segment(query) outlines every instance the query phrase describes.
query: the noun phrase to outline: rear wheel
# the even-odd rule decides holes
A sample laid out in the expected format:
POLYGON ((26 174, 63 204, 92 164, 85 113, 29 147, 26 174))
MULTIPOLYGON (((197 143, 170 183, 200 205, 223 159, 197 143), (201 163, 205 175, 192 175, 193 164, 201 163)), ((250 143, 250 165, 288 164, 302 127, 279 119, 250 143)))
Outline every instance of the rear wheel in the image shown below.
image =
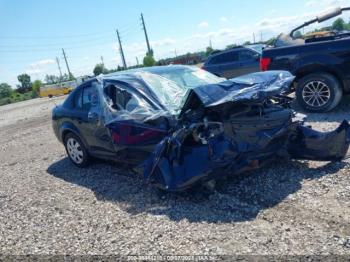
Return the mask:
POLYGON ((84 167, 88 165, 89 163, 90 158, 86 149, 84 145, 79 138, 79 137, 72 133, 68 133, 65 137, 64 141, 66 141, 64 143, 68 156, 74 165, 78 166, 79 167, 84 167))
POLYGON ((326 112, 331 110, 336 107, 339 103, 341 99, 342 95, 342 89, 339 82, 333 75, 326 73, 315 73, 306 76, 302 78, 298 81, 298 85, 296 91, 296 97, 298 102, 305 110, 313 112, 326 112))

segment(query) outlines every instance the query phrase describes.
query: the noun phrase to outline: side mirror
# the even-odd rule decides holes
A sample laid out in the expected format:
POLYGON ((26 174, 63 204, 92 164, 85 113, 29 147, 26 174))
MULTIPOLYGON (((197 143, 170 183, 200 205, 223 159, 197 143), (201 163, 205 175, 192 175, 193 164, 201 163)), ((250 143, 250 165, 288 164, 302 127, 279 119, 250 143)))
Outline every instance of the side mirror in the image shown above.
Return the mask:
POLYGON ((98 120, 99 116, 96 112, 91 112, 90 110, 88 113, 88 120, 93 122, 98 120))
POLYGON ((261 54, 260 56, 260 54, 256 54, 255 53, 254 58, 256 61, 260 61, 261 54))

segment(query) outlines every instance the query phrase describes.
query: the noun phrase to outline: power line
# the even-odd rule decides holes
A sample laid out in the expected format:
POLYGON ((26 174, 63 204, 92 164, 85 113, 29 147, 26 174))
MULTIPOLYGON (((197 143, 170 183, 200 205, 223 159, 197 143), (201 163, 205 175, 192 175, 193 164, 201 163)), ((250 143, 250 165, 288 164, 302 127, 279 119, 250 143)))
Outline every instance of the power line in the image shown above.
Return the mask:
MULTIPOLYGON (((54 40, 61 39, 79 38, 92 37, 100 37, 106 35, 111 35, 113 31, 114 30, 109 30, 107 31, 91 32, 82 34, 62 35, 33 35, 5 35, 0 35, 0 39, 28 39, 26 40, 34 39, 32 40, 41 39, 56 39, 54 40)), ((129 24, 120 25, 119 28, 120 32, 128 31, 130 29, 136 28, 137 24, 133 23, 129 23, 129 24)))
POLYGON ((107 33, 109 33, 112 31, 105 31, 103 32, 99 32, 82 34, 72 35, 64 35, 46 36, 0 36, 0 39, 21 39, 46 39, 69 38, 86 37, 94 35, 94 36, 99 35, 103 35, 107 33))
POLYGON ((130 34, 131 32, 135 32, 140 30, 139 25, 137 24, 132 24, 132 25, 124 29, 121 29, 118 27, 119 32, 121 35, 126 34, 130 34))
MULTIPOLYGON (((0 53, 25 53, 42 52, 55 51, 55 50, 58 46, 55 48, 56 47, 48 48, 30 48, 22 49, 0 49, 0 53)), ((82 44, 78 46, 70 46, 65 47, 65 49, 70 50, 74 50, 79 49, 79 50, 84 47, 100 47, 108 45, 108 43, 103 43, 99 44, 82 44)))
POLYGON ((55 47, 67 45, 73 46, 71 45, 81 46, 82 42, 87 43, 92 43, 97 44, 108 41, 112 41, 113 38, 111 33, 111 35, 107 38, 103 38, 99 37, 95 39, 84 40, 80 40, 65 42, 59 42, 55 41, 55 43, 42 43, 42 41, 41 40, 41 44, 35 43, 29 43, 23 44, 25 43, 19 44, 8 44, 10 43, 4 44, 0 44, 0 48, 8 48, 12 49, 17 48, 21 49, 22 48, 29 48, 36 47, 34 48, 41 47, 55 47))

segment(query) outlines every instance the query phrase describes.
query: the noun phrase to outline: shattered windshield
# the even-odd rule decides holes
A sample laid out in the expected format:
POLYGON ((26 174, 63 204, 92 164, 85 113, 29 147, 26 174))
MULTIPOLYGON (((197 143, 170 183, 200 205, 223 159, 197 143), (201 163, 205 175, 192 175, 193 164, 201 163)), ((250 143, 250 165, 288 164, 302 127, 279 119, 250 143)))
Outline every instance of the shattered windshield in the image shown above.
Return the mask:
POLYGON ((197 68, 192 68, 188 67, 186 68, 177 68, 156 72, 157 74, 162 76, 168 79, 173 81, 178 85, 185 88, 194 88, 201 85, 214 84, 220 83, 226 79, 222 78, 221 78, 214 75, 204 70, 197 68))
POLYGON ((179 85, 175 82, 164 77, 154 74, 146 72, 137 72, 136 74, 144 80, 148 86, 150 86, 160 101, 170 112, 174 113, 178 112, 189 89, 189 87, 179 85))

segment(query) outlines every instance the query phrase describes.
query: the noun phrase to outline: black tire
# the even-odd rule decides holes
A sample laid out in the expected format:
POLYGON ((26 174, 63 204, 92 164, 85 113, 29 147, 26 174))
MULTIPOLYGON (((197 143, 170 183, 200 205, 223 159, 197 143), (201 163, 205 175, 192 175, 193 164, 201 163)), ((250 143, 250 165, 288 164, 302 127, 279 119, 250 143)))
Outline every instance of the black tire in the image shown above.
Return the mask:
POLYGON ((72 133, 68 133, 64 138, 64 145, 66 149, 67 154, 69 158, 73 164, 79 167, 87 167, 90 162, 90 157, 87 150, 81 140, 78 136, 72 133))
POLYGON ((336 107, 339 103, 342 97, 343 91, 341 86, 337 78, 330 74, 321 72, 307 75, 302 78, 298 81, 296 92, 296 98, 300 106, 307 111, 314 112, 326 112, 331 110, 336 107))
POLYGON ((48 95, 49 98, 52 98, 54 96, 52 95, 48 95))

